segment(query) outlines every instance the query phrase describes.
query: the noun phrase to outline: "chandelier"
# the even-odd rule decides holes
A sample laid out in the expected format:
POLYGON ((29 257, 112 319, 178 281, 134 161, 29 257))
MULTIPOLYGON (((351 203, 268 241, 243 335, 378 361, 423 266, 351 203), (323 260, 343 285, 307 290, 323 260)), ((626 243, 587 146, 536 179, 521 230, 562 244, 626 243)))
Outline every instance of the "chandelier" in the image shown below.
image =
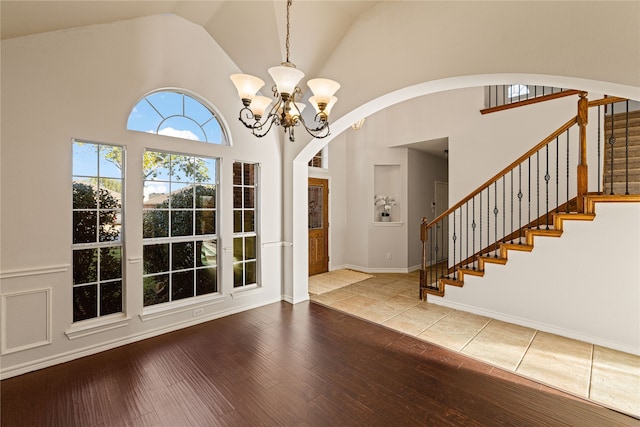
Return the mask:
POLYGON ((293 0, 287 0, 286 29, 286 59, 280 66, 269 67, 268 72, 275 83, 272 88, 275 104, 268 108, 274 100, 268 97, 256 95, 259 90, 264 86, 265 82, 259 78, 248 74, 234 74, 230 77, 236 88, 243 105, 238 119, 257 137, 264 137, 274 125, 283 127, 285 133, 289 132, 289 141, 295 141, 294 130, 296 126, 302 125, 309 134, 316 138, 323 138, 329 135, 329 122, 328 117, 331 109, 337 100, 334 94, 340 88, 340 84, 330 79, 319 78, 311 79, 307 83, 313 94, 309 99, 316 112, 312 125, 308 125, 302 117, 302 112, 306 105, 298 101, 302 99, 303 94, 301 89, 297 85, 304 76, 303 72, 297 69, 294 64, 289 61, 290 33, 290 8, 293 0))

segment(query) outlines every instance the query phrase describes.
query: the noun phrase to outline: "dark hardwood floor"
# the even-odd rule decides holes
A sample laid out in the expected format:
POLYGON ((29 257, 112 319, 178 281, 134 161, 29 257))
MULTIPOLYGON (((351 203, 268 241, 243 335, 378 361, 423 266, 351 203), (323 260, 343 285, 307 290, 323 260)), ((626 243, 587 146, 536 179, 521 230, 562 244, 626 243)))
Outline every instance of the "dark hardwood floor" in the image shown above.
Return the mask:
POLYGON ((6 380, 1 382, 1 427, 24 426, 326 426, 409 426, 413 425, 512 426, 594 426, 639 425, 638 420, 557 391, 463 356, 314 303, 277 303, 6 380))

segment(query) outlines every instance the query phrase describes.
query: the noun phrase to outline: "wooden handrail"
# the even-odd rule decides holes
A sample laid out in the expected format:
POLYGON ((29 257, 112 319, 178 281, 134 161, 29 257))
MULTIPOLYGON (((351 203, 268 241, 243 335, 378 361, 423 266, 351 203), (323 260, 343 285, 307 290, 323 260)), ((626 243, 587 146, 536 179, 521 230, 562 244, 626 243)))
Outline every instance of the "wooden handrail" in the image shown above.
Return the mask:
POLYGON ((607 105, 612 103, 623 102, 627 100, 627 98, 613 97, 607 97, 597 100, 593 100, 588 102, 588 107, 592 107, 596 106, 607 105))
POLYGON ((561 92, 557 92, 552 94, 535 97, 524 100, 501 105, 480 110, 481 114, 486 114, 524 106, 547 101, 564 97, 568 96, 577 95, 582 92, 578 90, 566 90, 561 92))
POLYGON ((578 123, 578 117, 575 116, 551 134, 504 169, 479 187, 463 199, 437 217, 425 227, 430 228, 435 224, 449 215, 469 201, 494 182, 505 175, 518 165, 538 151, 549 143, 554 139, 559 136, 572 126, 578 123))

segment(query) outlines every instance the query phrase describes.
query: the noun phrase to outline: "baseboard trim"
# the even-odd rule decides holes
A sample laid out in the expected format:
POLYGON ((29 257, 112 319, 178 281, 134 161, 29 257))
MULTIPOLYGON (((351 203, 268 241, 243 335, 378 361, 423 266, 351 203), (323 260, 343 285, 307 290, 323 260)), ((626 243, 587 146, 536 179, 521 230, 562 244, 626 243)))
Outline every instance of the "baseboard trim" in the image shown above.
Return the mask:
POLYGON ((2 369, 0 371, 0 380, 2 380, 52 366, 95 354, 139 341, 182 329, 202 323, 270 304, 282 301, 281 296, 254 304, 232 308, 208 315, 180 322, 175 323, 166 327, 157 328, 143 333, 132 335, 103 343, 47 357, 2 369))
POLYGON ((346 264, 342 266, 337 266, 333 268, 334 270, 341 269, 349 269, 371 274, 378 273, 410 273, 420 269, 420 266, 414 266, 406 268, 372 268, 355 265, 350 264, 346 264))
POLYGON ((427 300, 431 303, 462 311, 471 313, 514 324, 561 336, 596 345, 640 356, 640 348, 599 337, 588 335, 583 333, 562 328, 552 325, 502 313, 484 309, 482 308, 447 300, 442 297, 429 295, 427 300))

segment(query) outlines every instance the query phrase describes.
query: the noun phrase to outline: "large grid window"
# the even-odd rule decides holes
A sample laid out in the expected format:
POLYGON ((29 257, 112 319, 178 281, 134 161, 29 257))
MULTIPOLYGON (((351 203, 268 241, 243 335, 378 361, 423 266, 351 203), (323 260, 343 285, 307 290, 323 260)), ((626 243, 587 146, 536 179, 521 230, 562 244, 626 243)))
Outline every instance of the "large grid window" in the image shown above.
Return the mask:
POLYGON ((218 292, 216 211, 217 207, 217 159, 161 152, 147 151, 144 156, 143 241, 143 272, 144 306, 148 306, 218 292))
POLYGON ((258 165, 249 163, 235 162, 233 166, 233 201, 234 223, 233 253, 234 257, 233 265, 234 269, 234 288, 257 284, 257 241, 258 237, 256 228, 257 208, 257 177, 258 165))
POLYGON ((123 241, 122 228, 123 208, 122 199, 123 177, 122 167, 124 156, 123 147, 77 141, 73 141, 72 189, 73 199, 72 205, 73 215, 73 322, 107 315, 123 311, 122 295, 123 291, 123 241))

